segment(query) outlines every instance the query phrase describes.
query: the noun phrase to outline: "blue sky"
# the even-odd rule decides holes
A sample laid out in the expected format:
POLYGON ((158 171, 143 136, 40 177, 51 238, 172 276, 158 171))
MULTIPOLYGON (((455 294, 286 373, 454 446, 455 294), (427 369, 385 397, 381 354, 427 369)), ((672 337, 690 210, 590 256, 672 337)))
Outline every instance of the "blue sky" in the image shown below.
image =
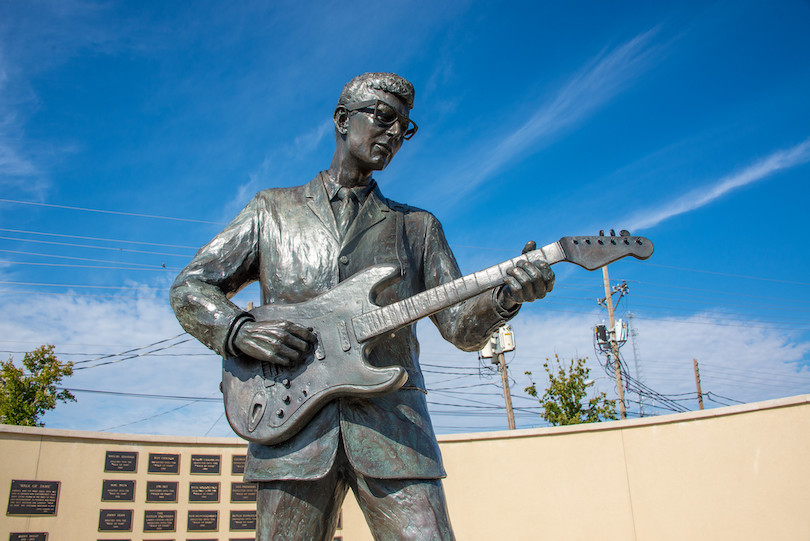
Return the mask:
MULTIPOLYGON (((625 261, 609 266, 614 284, 626 279, 630 292, 617 308, 620 318, 632 313, 636 339, 622 350, 632 374, 688 409, 695 409, 692 357, 700 359, 704 391, 714 392, 716 406, 810 392, 810 279, 805 237, 810 168, 810 5, 806 1, 637 3, 567 2, 418 2, 392 3, 298 2, 68 2, 4 2, 0 12, 0 350, 15 357, 41 343, 54 343, 62 358, 88 362, 66 383, 69 388, 206 398, 211 400, 171 400, 77 392, 78 403, 60 406, 44 420, 55 428, 205 435, 230 435, 218 402, 219 360, 183 336, 168 306, 167 289, 179 269, 261 188, 302 184, 328 166, 334 146, 330 117, 343 83, 365 71, 396 71, 417 87, 412 117, 421 128, 377 179, 387 197, 433 211, 442 222, 464 272, 472 272, 516 255, 529 238, 546 245, 562 236, 625 228, 654 240, 657 253, 647 262, 625 261), (117 354, 169 339, 130 358, 117 354)), ((593 353, 592 327, 607 316, 595 300, 604 296, 601 274, 559 264, 557 287, 549 299, 525 307, 514 323, 518 348, 509 361, 520 428, 541 425, 538 411, 521 390, 528 384, 525 369, 541 375, 546 356, 588 356, 597 388, 614 395, 616 389, 593 353)), ((506 428, 498 377, 475 357, 443 344, 429 323, 419 325, 436 431, 460 432, 506 428)), ((256 299, 255 287, 237 298, 243 304, 256 299)), ((647 402, 646 413, 668 412, 647 402)))

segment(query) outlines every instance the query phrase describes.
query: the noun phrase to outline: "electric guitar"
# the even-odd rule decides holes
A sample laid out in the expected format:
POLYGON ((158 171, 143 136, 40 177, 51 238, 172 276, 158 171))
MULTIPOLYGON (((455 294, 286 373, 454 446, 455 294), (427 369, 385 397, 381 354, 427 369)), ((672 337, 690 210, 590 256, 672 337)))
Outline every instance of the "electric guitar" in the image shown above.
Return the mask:
POLYGON ((227 419, 235 432, 248 441, 270 445, 282 442, 297 433, 328 401, 347 396, 371 398, 395 391, 406 382, 408 375, 402 366, 374 367, 367 362, 366 355, 377 340, 419 320, 505 283, 506 272, 521 261, 556 263, 566 261, 592 271, 628 255, 647 260, 653 253, 653 244, 644 237, 634 237, 623 231, 621 236, 595 236, 565 237, 556 242, 489 268, 457 279, 385 306, 374 304, 375 295, 399 279, 401 270, 395 265, 375 265, 355 274, 331 290, 302 303, 263 305, 250 311, 257 321, 288 320, 313 329, 318 338, 313 350, 300 365, 290 368, 256 360, 244 355, 223 360, 222 388, 227 419))

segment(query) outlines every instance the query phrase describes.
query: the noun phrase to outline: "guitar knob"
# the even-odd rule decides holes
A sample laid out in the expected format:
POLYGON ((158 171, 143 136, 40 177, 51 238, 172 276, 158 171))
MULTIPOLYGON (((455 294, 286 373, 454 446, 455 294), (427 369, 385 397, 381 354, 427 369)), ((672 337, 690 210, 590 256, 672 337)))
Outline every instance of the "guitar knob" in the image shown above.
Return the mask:
POLYGON ((285 388, 289 388, 290 387, 290 383, 289 379, 286 379, 286 378, 282 380, 282 384, 285 388))
POLYGON ((289 405, 291 401, 291 397, 289 395, 285 395, 282 400, 285 404, 289 405))
POLYGON ((283 418, 284 414, 284 411, 282 409, 278 409, 280 410, 277 410, 276 414, 279 418, 283 418))

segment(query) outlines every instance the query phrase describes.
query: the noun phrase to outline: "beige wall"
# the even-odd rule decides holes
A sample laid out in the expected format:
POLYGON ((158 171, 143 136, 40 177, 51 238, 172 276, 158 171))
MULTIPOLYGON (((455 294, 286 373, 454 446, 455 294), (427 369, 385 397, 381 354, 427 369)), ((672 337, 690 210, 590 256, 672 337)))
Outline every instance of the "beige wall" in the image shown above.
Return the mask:
MULTIPOLYGON (((445 485, 456 536, 462 540, 516 539, 613 540, 810 540, 810 394, 781 400, 682 414, 591 425, 439 437, 448 474, 445 485)), ((240 479, 230 473, 230 456, 244 453, 245 443, 235 438, 183 438, 107 434, 0 426, 0 503, 6 507, 12 479, 62 482, 56 517, 3 516, 0 526, 0 541, 9 538, 9 532, 50 532, 49 541, 107 539, 218 539, 249 538, 253 534, 228 531, 229 509, 251 509, 251 504, 230 504, 230 483, 240 479), (134 509, 132 534, 97 533, 99 509, 134 509), (144 509, 177 509, 177 531, 171 535, 142 533, 144 509), (131 479, 136 481, 136 502, 100 502, 102 479, 131 479), (145 504, 145 485, 148 480, 176 480, 180 489, 177 504, 145 504), (136 474, 104 473, 104 456, 110 450, 139 451, 139 462, 136 474), (219 532, 185 534, 188 509, 219 510, 219 532), (145 467, 149 452, 180 453, 179 475, 148 474, 145 467), (198 481, 220 481, 220 503, 188 504, 188 483, 198 481), (188 468, 191 454, 222 455, 222 467, 219 475, 191 475, 188 468)), ((348 496, 343 510, 343 541, 371 540, 356 502, 348 496)))

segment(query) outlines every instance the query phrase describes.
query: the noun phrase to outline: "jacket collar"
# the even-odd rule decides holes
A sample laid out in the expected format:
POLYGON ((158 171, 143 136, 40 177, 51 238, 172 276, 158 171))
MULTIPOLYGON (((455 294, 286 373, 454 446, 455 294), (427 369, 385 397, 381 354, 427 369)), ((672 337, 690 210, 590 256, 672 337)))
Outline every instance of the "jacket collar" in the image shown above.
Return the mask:
MULTIPOLYGON (((338 188, 334 187, 326 172, 323 171, 304 187, 308 206, 337 241, 340 241, 336 220, 330 204, 330 195, 327 190, 331 188, 336 192, 338 188)), ((386 201, 375 182, 370 188, 371 190, 353 222, 341 244, 345 246, 353 239, 384 219, 390 211, 386 201)))

